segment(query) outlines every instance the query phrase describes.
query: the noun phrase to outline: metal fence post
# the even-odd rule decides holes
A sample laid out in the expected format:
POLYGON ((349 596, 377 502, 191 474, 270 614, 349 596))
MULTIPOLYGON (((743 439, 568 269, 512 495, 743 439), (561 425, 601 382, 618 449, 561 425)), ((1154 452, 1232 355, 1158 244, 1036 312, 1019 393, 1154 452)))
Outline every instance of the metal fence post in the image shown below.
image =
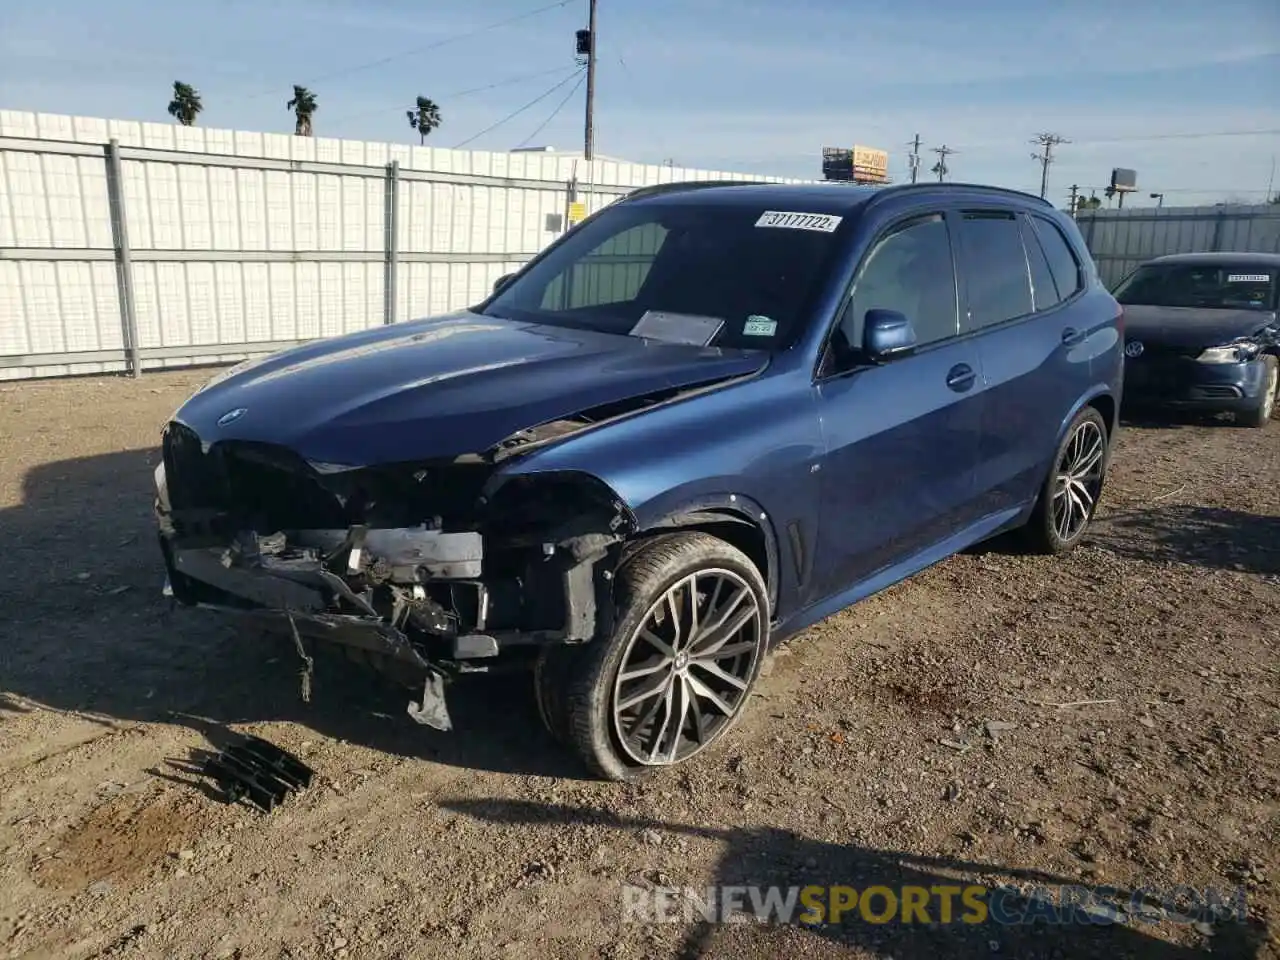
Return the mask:
POLYGON ((1212 242, 1211 248, 1212 252, 1218 252, 1222 249, 1221 244, 1223 227, 1226 216, 1226 208, 1224 207, 1219 209, 1215 219, 1212 242))
POLYGON ((137 327, 131 253, 128 237, 121 164, 118 140, 111 139, 105 149, 107 188, 116 262, 120 309, 127 366, 130 376, 136 378, 141 375, 140 348, 137 327))
POLYGON ((397 160, 392 160, 386 167, 385 207, 384 223, 385 227, 384 302, 384 324, 389 325, 395 323, 397 312, 397 282, 399 239, 398 232, 398 215, 399 165, 397 160))

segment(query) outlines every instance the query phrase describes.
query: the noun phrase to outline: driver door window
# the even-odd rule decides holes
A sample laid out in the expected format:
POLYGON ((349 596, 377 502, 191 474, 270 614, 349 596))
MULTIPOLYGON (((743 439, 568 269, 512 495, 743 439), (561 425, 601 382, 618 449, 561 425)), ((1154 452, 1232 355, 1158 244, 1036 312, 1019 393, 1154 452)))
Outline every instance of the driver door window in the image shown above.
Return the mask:
POLYGON ((844 347, 855 355, 860 352, 866 313, 873 309, 893 310, 904 315, 914 326, 919 345, 923 346, 956 336, 959 328, 955 278, 948 227, 941 213, 915 218, 896 227, 876 243, 859 271, 839 326, 844 347))

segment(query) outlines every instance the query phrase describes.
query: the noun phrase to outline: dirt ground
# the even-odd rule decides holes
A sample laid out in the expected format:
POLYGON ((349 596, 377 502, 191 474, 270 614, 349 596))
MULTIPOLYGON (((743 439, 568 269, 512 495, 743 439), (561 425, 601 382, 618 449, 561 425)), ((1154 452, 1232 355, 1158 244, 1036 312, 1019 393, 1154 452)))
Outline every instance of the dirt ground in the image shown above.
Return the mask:
POLYGON ((723 745, 691 767, 630 786, 592 782, 543 734, 525 681, 483 678, 455 691, 455 732, 443 735, 410 722, 403 693, 322 661, 311 705, 300 702, 293 652, 200 614, 167 608, 149 507, 160 426, 208 371, 3 386, 0 401, 0 957, 167 957, 638 958, 891 957, 1278 957, 1280 807, 1280 422, 1261 432, 1215 423, 1131 424, 1123 431, 1103 509, 1088 543, 1064 560, 1020 556, 998 542, 956 557, 806 632, 775 657, 747 716, 723 745), (834 926, 622 922, 622 884, 666 886, 949 883, 953 877, 988 883, 1247 888, 1249 922, 1214 925, 1017 926, 842 923, 834 926), (318 782, 269 815, 221 802, 196 765, 232 731, 252 731, 306 757, 318 782))

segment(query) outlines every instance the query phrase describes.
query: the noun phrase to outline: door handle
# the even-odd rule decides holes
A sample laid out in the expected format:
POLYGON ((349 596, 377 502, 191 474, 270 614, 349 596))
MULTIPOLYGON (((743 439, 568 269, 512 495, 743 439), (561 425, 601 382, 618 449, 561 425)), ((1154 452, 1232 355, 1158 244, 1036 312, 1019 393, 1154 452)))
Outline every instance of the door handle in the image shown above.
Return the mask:
POLYGON ((1067 346, 1075 346, 1081 343, 1085 337, 1084 333, 1078 331, 1074 328, 1067 327, 1062 334, 1062 343, 1067 346))
POLYGON ((973 369, 968 365, 962 363, 952 367, 948 373, 946 381, 948 387, 957 392, 965 392, 971 388, 975 381, 976 375, 973 369))

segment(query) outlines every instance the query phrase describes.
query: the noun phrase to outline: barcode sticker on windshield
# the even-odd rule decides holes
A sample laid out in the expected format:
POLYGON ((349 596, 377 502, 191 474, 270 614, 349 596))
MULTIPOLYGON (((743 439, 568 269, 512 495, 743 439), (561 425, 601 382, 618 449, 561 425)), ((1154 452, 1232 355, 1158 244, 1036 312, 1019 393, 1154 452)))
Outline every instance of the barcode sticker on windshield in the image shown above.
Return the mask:
POLYGON ((1227 277, 1227 282, 1232 283, 1262 283, 1269 282, 1270 276, 1266 274, 1232 274, 1227 277))
POLYGON ((842 217, 833 215, 796 212, 765 211, 756 222, 755 227, 794 229, 833 233, 842 221, 842 217))

